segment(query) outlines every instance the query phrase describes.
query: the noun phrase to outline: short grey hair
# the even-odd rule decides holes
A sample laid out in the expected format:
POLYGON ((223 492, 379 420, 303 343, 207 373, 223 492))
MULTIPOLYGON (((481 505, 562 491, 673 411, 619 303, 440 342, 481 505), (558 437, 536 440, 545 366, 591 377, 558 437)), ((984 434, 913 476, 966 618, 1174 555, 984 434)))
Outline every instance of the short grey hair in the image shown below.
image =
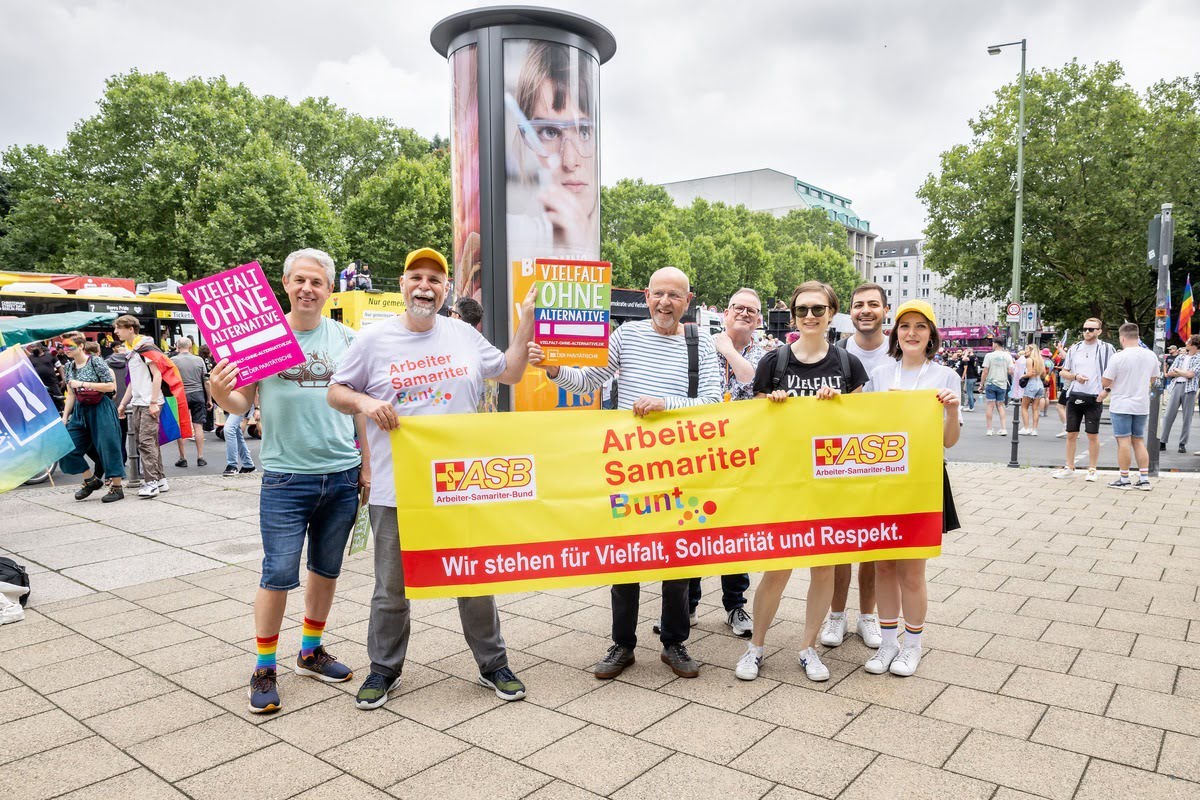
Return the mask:
POLYGON ((732 304, 733 298, 741 294, 749 294, 754 296, 759 303, 761 308, 762 302, 758 293, 755 289, 747 287, 742 287, 733 292, 728 301, 732 304))
POLYGON ((285 258, 282 273, 282 277, 286 280, 295 262, 302 258, 309 258, 320 264, 325 270, 329 284, 333 287, 336 276, 336 267, 333 259, 327 252, 313 248, 304 248, 291 253, 285 258))
POLYGON ((193 342, 191 338, 187 336, 182 336, 176 339, 175 344, 177 349, 189 351, 190 352, 193 342), (184 345, 186 342, 186 348, 184 345))

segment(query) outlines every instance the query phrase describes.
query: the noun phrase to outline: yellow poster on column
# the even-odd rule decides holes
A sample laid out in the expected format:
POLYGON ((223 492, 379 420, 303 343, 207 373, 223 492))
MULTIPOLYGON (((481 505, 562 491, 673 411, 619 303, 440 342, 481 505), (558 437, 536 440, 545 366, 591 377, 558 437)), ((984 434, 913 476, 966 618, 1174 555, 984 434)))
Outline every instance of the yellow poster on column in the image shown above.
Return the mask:
POLYGON ((829 401, 795 397, 781 404, 760 400, 698 407, 637 418, 627 411, 605 411, 580 416, 537 412, 510 419, 486 415, 408 417, 392 436, 398 503, 397 511, 407 595, 412 598, 466 596, 899 558, 930 558, 940 553, 943 485, 942 408, 933 390, 844 396, 829 401))

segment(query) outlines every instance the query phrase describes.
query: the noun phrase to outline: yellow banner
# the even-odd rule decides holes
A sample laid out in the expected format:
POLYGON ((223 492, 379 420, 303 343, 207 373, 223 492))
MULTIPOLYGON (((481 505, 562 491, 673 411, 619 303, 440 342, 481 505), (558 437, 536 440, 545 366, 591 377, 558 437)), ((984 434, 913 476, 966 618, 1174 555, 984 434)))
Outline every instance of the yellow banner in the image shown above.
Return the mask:
POLYGON ((580 415, 534 412, 514 416, 470 415, 406 417, 392 434, 400 537, 408 598, 452 597, 700 576, 885 559, 934 557, 940 553, 943 485, 942 408, 933 390, 844 396, 829 400, 795 397, 781 404, 760 400, 713 405, 637 418, 626 410, 580 415))

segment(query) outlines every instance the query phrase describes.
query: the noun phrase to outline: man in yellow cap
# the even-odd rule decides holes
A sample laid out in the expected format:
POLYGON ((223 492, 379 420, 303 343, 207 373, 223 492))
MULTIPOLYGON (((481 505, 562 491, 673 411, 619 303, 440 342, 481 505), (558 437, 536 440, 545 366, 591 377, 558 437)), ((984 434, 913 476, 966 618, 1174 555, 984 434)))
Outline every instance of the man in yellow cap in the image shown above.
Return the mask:
MULTIPOLYGON (((329 404, 345 414, 362 414, 368 419, 367 432, 373 477, 370 494, 370 517, 375 536, 375 580, 367 642, 372 671, 357 692, 356 705, 366 710, 381 707, 400 680, 410 634, 410 605, 405 596, 397 522, 390 431, 400 426, 402 416, 475 412, 485 378, 515 385, 526 370, 534 316, 534 289, 522 302, 520 324, 507 351, 502 353, 465 322, 439 315, 448 287, 448 263, 442 254, 428 247, 408 253, 401 282, 406 312, 362 330, 333 375, 328 398, 329 404)), ((480 669, 479 683, 493 690, 502 700, 519 700, 525 696, 525 687, 510 670, 494 598, 488 596, 457 599, 463 632, 480 669)))

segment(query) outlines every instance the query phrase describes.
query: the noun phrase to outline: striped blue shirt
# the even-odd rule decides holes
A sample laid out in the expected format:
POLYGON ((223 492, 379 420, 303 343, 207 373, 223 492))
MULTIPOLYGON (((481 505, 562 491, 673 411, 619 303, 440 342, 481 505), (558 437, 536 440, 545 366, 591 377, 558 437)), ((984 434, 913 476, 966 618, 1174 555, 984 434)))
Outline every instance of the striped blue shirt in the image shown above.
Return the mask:
POLYGON ((722 390, 715 348, 708 334, 701 332, 698 343, 699 367, 698 398, 688 398, 688 366, 686 342, 683 334, 664 336, 654 331, 650 320, 639 320, 621 325, 610 335, 608 367, 561 367, 553 381, 565 390, 577 394, 589 393, 600 387, 619 370, 618 383, 618 409, 631 409, 638 398, 645 396, 663 397, 667 410, 722 401, 722 390))

